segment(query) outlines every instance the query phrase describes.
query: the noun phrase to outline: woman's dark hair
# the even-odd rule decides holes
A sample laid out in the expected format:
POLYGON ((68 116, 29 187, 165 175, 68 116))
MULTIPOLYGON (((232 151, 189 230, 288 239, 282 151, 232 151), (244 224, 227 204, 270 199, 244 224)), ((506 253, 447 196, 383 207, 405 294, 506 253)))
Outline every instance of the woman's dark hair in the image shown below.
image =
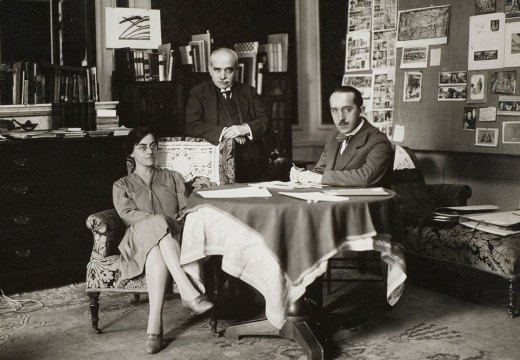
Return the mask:
POLYGON ((337 92, 340 93, 353 93, 354 95, 354 102, 357 106, 359 110, 363 104, 363 99, 362 95, 360 91, 354 87, 350 86, 339 86, 334 89, 333 93, 337 92))
POLYGON ((124 147, 126 156, 128 156, 132 153, 135 146, 140 143, 140 142, 143 138, 149 134, 150 134, 154 135, 150 128, 146 127, 140 127, 132 130, 130 132, 127 136, 125 142, 124 147))

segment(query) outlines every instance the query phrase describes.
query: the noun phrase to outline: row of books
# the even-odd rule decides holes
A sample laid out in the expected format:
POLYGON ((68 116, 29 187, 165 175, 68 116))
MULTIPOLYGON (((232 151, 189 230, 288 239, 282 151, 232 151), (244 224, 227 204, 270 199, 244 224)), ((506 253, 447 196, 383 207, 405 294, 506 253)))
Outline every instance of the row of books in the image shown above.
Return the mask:
POLYGON ((10 139, 27 139, 50 138, 54 138, 58 137, 65 138, 91 137, 110 136, 126 136, 133 129, 122 126, 120 127, 114 127, 109 129, 97 130, 84 130, 80 128, 60 128, 55 130, 33 131, 13 131, 3 134, 1 140, 10 139))
POLYGON ((211 52, 211 46, 212 42, 210 34, 208 30, 205 34, 196 34, 191 36, 191 41, 185 46, 181 46, 179 49, 181 57, 181 61, 183 65, 191 65, 194 72, 209 72, 209 59, 211 52))
POLYGON ((86 68, 74 68, 20 61, 15 63, 10 66, 0 69, 0 105, 21 105, 47 103, 63 103, 76 102, 99 101, 99 96, 96 67, 86 68))
POLYGON ((116 76, 121 80, 132 81, 172 81, 173 77, 175 61, 174 55, 174 51, 171 47, 170 43, 159 45, 158 49, 146 50, 133 50, 128 47, 114 49, 114 59, 116 76))

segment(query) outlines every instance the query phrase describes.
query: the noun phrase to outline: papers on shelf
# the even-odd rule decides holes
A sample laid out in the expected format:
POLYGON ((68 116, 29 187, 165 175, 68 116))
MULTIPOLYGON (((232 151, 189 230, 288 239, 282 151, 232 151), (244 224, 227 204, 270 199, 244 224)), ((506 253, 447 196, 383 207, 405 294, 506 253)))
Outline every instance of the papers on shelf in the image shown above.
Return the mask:
POLYGON ((453 217, 460 216, 465 214, 482 213, 496 211, 499 207, 495 205, 471 205, 469 206, 465 206, 443 207, 435 209, 434 214, 442 216, 453 217))
POLYGON ((479 230, 503 236, 520 233, 520 211, 508 211, 504 212, 489 213, 474 215, 467 215, 459 218, 459 222, 463 225, 479 230))
POLYGON ((376 188, 359 188, 343 189, 339 189, 323 190, 323 193, 331 195, 346 196, 374 196, 389 195, 389 193, 385 191, 381 186, 376 188))
POLYGON ((201 196, 205 198, 242 198, 261 197, 259 198, 271 197, 272 195, 266 188, 252 187, 242 187, 240 188, 225 189, 200 191, 196 192, 201 196))
POLYGON ((289 182, 277 181, 270 181, 268 182, 250 183, 249 186, 264 188, 284 189, 289 190, 297 189, 316 188, 322 188, 328 185, 316 184, 304 184, 288 181, 289 182))
POLYGON ((308 202, 331 201, 345 201, 349 199, 348 197, 332 195, 325 194, 321 192, 279 192, 279 194, 307 201, 308 202))

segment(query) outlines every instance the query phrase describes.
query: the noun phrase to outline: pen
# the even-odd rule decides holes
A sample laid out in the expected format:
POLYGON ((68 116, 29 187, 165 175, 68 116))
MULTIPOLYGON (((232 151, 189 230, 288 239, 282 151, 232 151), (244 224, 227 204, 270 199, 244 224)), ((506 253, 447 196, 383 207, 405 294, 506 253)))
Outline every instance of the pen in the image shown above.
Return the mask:
POLYGON ((304 171, 306 170, 297 166, 293 163, 292 164, 293 166, 297 171, 302 172, 300 171, 304 171))

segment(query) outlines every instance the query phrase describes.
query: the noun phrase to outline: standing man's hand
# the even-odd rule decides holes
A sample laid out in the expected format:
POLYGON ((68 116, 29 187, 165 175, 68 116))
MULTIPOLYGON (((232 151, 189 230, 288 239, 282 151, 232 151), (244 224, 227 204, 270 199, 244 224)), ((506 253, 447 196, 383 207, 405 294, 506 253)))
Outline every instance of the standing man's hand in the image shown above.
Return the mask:
POLYGON ((241 124, 243 125, 234 125, 230 127, 227 127, 222 133, 222 138, 225 139, 233 139, 239 137, 244 137, 248 135, 250 135, 250 129, 247 125, 241 124))
POLYGON ((236 137, 235 140, 235 141, 241 145, 245 144, 246 142, 246 138, 243 136, 238 136, 240 137, 236 137))

